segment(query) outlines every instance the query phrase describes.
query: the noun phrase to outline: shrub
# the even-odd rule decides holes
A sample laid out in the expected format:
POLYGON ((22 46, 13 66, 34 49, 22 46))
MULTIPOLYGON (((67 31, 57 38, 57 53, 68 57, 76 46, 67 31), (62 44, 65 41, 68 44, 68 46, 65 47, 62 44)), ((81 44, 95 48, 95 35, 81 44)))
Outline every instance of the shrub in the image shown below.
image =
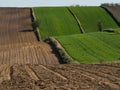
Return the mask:
POLYGON ((98 27, 99 31, 102 31, 103 27, 103 24, 100 20, 98 23, 98 27))
POLYGON ((38 21, 35 21, 33 22, 32 23, 33 28, 35 31, 38 26, 39 28, 39 24, 38 21))

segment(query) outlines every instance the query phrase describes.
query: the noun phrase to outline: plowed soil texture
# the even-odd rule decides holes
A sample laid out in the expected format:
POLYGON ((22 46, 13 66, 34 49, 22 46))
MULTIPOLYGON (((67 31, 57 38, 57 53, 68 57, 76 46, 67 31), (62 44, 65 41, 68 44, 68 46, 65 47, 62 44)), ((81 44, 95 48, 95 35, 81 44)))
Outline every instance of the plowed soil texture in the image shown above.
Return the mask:
POLYGON ((32 26, 32 22, 30 8, 0 8, 0 64, 5 64, 12 65, 16 63, 19 64, 53 64, 57 64, 59 63, 57 58, 53 51, 49 45, 41 41, 39 42, 36 37, 32 26))
POLYGON ((16 64, 12 66, 6 65, 0 65, 0 90, 120 90, 120 63, 116 63, 118 64, 105 64, 87 65, 47 65, 18 65, 16 64))

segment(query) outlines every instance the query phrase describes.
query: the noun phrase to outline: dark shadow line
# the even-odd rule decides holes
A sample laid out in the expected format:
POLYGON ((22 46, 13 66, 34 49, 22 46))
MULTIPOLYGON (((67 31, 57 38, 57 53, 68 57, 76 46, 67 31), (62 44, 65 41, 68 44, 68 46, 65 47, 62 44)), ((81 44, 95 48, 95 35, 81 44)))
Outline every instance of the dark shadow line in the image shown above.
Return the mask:
POLYGON ((109 14, 116 23, 119 27, 120 25, 120 23, 116 18, 108 9, 103 6, 99 6, 102 8, 109 14))

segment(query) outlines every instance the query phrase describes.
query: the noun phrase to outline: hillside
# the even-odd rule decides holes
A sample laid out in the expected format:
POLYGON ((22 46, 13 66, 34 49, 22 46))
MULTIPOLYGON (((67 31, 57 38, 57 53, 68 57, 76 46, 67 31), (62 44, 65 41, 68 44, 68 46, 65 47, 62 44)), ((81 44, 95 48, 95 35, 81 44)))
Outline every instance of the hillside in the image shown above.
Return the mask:
POLYGON ((70 56, 74 59, 78 61, 80 63, 88 64, 93 63, 98 63, 120 61, 120 36, 119 34, 111 33, 107 33, 103 32, 105 33, 95 32, 97 33, 81 34, 75 35, 63 36, 55 37, 61 44, 65 49, 70 56))
POLYGON ((33 30, 31 18, 30 12, 30 8, 0 8, 0 43, 0 64, 14 65, 15 64, 59 64, 58 58, 56 56, 54 52, 50 46, 42 41, 40 43, 37 39, 33 30))
POLYGON ((33 9, 29 8, 0 8, 0 90, 120 90, 120 63, 117 61, 120 61, 120 28, 115 28, 112 33, 104 32, 93 32, 81 34, 79 26, 74 18, 67 8, 61 7, 63 8, 34 8, 37 19, 37 22, 34 16, 33 9), (39 24, 40 33, 39 33, 37 28, 37 24, 39 24), (49 38, 43 41, 46 36, 53 36, 49 38), (38 35, 41 34, 42 38, 38 39, 38 35), (70 64, 68 59, 72 59, 71 60, 70 64), (53 42, 49 40, 52 38, 53 42), (63 62, 66 60, 69 62, 63 62), (111 63, 105 63, 109 61, 111 63), (72 64, 76 62, 78 64, 72 64), (65 49, 67 52, 66 54, 65 49), (103 64, 96 64, 101 63, 103 64))
POLYGON ((80 30, 76 21, 66 8, 62 7, 53 7, 55 8, 49 7, 48 8, 46 7, 42 8, 41 6, 40 8, 38 7, 36 8, 34 8, 34 10, 37 20, 39 23, 40 35, 41 33, 42 38, 44 38, 48 36, 55 36, 64 35, 68 35, 80 33, 80 30))
POLYGON ((105 10, 100 7, 85 6, 81 7, 78 6, 74 7, 70 7, 70 8, 77 17, 81 23, 82 26, 86 33, 87 32, 95 32, 100 31, 99 28, 102 27, 102 29, 114 28, 118 28, 118 26, 114 20, 112 18, 105 10))
POLYGON ((106 9, 115 19, 118 23, 120 26, 120 5, 109 5, 103 4, 102 7, 106 9))

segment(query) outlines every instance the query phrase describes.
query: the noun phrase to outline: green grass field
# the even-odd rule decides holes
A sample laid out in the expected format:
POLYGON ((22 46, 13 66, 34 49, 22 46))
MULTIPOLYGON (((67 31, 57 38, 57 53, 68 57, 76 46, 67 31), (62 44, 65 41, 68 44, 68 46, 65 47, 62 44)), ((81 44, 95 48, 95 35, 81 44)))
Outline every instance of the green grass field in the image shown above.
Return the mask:
POLYGON ((77 6, 75 7, 70 7, 70 8, 78 18, 80 21, 84 30, 86 31, 84 32, 94 32, 99 31, 98 24, 101 23, 100 25, 102 26, 102 29, 114 28, 118 28, 118 25, 116 23, 111 17, 104 9, 100 7, 97 7, 93 6, 95 7, 90 6, 86 7, 88 6, 82 7, 77 6))
POLYGON ((113 33, 99 32, 93 32, 95 33, 83 34, 71 35, 67 36, 63 36, 55 37, 61 44, 65 49, 70 56, 74 59, 80 63, 88 64, 108 62, 120 61, 120 34, 113 33))
POLYGON ((115 30, 116 33, 120 33, 120 28, 118 28, 116 29, 115 30))
POLYGON ((54 37, 60 42, 63 47, 72 58, 76 61, 80 63, 87 64, 103 63, 108 62, 116 62, 120 61, 120 34, 116 32, 120 31, 120 29, 118 25, 116 23, 106 11, 100 7, 70 7, 70 8, 78 18, 79 19, 81 23, 83 28, 84 28, 85 32, 90 32, 85 34, 80 34, 81 32, 78 25, 76 21, 69 11, 64 7, 39 7, 35 7, 34 10, 37 20, 39 23, 40 34, 42 38, 43 39, 48 36, 50 36, 54 37), (100 21, 103 30, 104 29, 112 28, 115 30, 115 33, 102 32, 98 32, 99 30, 98 24, 100 21))
POLYGON ((53 7, 55 8, 50 7, 46 8, 48 7, 38 7, 34 8, 34 10, 37 20, 39 23, 39 25, 40 33, 43 39, 47 36, 54 36, 65 35, 76 34, 80 33, 80 30, 76 21, 66 8, 62 7, 53 7))

